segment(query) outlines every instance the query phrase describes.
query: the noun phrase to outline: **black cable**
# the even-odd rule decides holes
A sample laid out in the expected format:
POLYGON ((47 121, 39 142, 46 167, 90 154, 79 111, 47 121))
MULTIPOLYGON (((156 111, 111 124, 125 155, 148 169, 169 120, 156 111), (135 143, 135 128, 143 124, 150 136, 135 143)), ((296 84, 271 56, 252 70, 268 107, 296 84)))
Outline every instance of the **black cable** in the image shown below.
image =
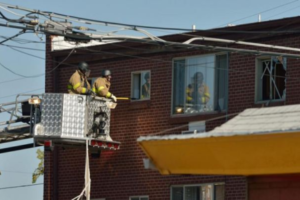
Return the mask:
POLYGON ((24 31, 20 31, 20 32, 8 38, 7 38, 0 42, 0 44, 6 43, 5 42, 10 40, 14 38, 19 36, 20 35, 24 34, 26 32, 24 31))
POLYGON ((257 16, 259 14, 263 13, 279 8, 293 3, 298 1, 300 0, 297 0, 293 1, 279 5, 280 6, 276 6, 272 8, 262 11, 246 17, 244 17, 240 19, 229 22, 225 24, 220 25, 217 27, 222 26, 233 23, 239 21, 255 16, 257 16))
POLYGON ((0 190, 9 189, 17 188, 26 187, 37 186, 38 185, 42 185, 45 183, 38 183, 38 184, 24 185, 15 186, 7 187, 0 188, 0 190))
MULTIPOLYGON (((60 63, 51 70, 49 72, 37 75, 27 76, 20 74, 11 70, 8 67, 4 66, 1 62, 0 65, 1 66, 8 71, 18 76, 25 78, 31 78, 43 76, 46 74, 50 74, 51 73, 55 70, 62 64, 63 64, 64 61, 68 59, 75 50, 76 49, 72 49, 71 51, 65 59, 60 62, 58 62, 60 63)), ((19 50, 17 50, 20 52, 23 52, 19 50)), ((27 53, 25 53, 28 55, 31 55, 27 53)), ((39 58, 44 59, 44 58, 39 57, 39 58)))
MULTIPOLYGON (((59 18, 53 15, 57 15, 64 18, 69 20, 71 21, 73 20, 69 18, 74 18, 74 20, 81 20, 93 22, 97 23, 101 23, 107 26, 108 25, 114 25, 130 27, 134 30, 134 29, 139 28, 151 29, 160 30, 167 30, 186 31, 190 32, 192 31, 191 29, 177 28, 159 27, 149 26, 139 25, 129 24, 114 22, 104 21, 78 17, 76 16, 68 15, 52 12, 46 11, 41 12, 37 13, 45 16, 44 13, 52 17, 57 18, 59 18)), ((267 33, 265 34, 275 33, 272 31, 240 31, 234 30, 236 31, 226 30, 208 29, 209 30, 197 29, 194 31, 201 32, 210 32, 229 33, 267 33)), ((295 1, 284 4, 282 5, 286 5, 294 2, 295 1)), ((300 0, 295 0, 298 1, 300 0)), ((281 6, 276 6, 279 7, 281 6)), ((285 33, 287 32, 286 30, 285 33)))
MULTIPOLYGON (((37 88, 39 89, 35 89, 27 91, 21 92, 21 93, 25 93, 23 94, 36 91, 41 90, 46 88, 37 88)), ((7 98, 8 97, 12 97, 17 95, 20 94, 20 93, 18 93, 14 94, 5 96, 1 96, 0 99, 7 98)))
POLYGON ((24 47, 12 45, 2 44, 0 44, 0 45, 9 47, 16 48, 24 49, 38 51, 46 51, 42 49, 32 48, 24 47))

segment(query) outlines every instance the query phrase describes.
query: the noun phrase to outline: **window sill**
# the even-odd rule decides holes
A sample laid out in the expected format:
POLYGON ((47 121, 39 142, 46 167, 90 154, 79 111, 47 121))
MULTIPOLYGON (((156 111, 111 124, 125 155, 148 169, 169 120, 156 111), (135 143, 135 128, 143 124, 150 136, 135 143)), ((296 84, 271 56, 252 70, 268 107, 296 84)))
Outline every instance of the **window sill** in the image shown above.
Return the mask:
POLYGON ((268 101, 258 101, 253 104, 256 106, 262 105, 260 106, 262 107, 267 107, 278 106, 285 105, 285 100, 275 100, 270 102, 268 101))
POLYGON ((220 111, 222 112, 215 111, 210 112, 204 113, 191 115, 172 115, 169 120, 170 124, 177 124, 186 123, 194 121, 199 121, 211 119, 216 117, 220 117, 226 115, 226 111, 220 111))
POLYGON ((148 108, 151 106, 151 100, 137 100, 135 101, 131 101, 129 105, 129 110, 139 109, 143 109, 148 108))

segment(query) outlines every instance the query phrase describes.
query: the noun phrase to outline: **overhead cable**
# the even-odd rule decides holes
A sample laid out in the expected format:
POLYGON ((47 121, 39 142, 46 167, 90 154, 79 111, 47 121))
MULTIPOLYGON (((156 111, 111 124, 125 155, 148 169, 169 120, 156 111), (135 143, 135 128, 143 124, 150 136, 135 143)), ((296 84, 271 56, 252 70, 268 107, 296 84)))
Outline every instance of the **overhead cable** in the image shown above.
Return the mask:
POLYGON ((236 22, 246 19, 251 17, 256 16, 263 13, 268 12, 275 9, 291 4, 296 2, 300 0, 295 0, 293 1, 279 5, 269 9, 253 14, 246 17, 244 17, 240 19, 229 22, 225 24, 219 25, 218 27, 222 26, 236 22))
POLYGON ((19 188, 24 187, 28 187, 42 185, 45 183, 38 183, 38 184, 24 185, 14 186, 8 187, 4 187, 0 188, 0 190, 9 189, 19 188))
POLYGON ((49 72, 37 75, 26 76, 13 71, 14 70, 10 70, 8 67, 4 66, 0 61, 0 66, 1 66, 8 71, 18 76, 25 78, 31 78, 43 76, 46 74, 52 73, 55 70, 62 64, 63 64, 64 61, 68 59, 75 50, 76 49, 72 49, 66 58, 63 60, 51 70, 49 72))

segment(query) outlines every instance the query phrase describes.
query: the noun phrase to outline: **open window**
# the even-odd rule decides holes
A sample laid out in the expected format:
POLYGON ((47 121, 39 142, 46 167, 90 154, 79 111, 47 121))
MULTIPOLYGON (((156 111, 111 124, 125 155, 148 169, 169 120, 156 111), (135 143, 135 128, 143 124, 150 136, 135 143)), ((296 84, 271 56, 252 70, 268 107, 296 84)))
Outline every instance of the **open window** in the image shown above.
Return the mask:
POLYGON ((223 184, 201 184, 197 185, 187 185, 175 186, 171 186, 171 200, 225 200, 225 185, 223 184))
POLYGON ((215 55, 216 54, 205 55, 173 59, 173 89, 172 114, 196 114, 209 112, 227 110, 227 94, 228 82, 227 84, 228 54, 223 54, 215 55))
POLYGON ((285 100, 286 96, 286 85, 285 87, 286 79, 286 74, 287 62, 286 58, 282 57, 277 57, 273 56, 275 57, 266 57, 258 58, 256 62, 256 100, 257 102, 270 101, 281 101, 285 100))
POLYGON ((137 72, 132 72, 131 79, 131 99, 134 100, 148 100, 150 99, 151 91, 151 75, 150 71, 141 71, 137 72))

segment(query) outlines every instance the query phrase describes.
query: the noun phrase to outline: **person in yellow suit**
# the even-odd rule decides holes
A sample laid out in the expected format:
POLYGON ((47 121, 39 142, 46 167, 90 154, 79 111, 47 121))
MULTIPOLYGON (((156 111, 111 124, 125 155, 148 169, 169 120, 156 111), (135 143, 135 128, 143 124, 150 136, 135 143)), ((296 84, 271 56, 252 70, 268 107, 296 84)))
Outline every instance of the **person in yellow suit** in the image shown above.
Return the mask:
POLYGON ((90 95, 92 92, 91 87, 87 79, 88 78, 90 74, 90 70, 88 64, 84 62, 80 62, 82 63, 79 63, 78 68, 73 74, 69 80, 68 89, 69 94, 79 94, 90 95))
POLYGON ((208 103, 210 99, 210 95, 208 86, 203 82, 204 78, 202 72, 197 72, 194 74, 193 81, 191 84, 189 84, 186 90, 186 102, 192 104, 206 104, 208 103))
POLYGON ((106 69, 102 71, 101 77, 97 78, 93 85, 93 89, 92 89, 94 93, 98 96, 103 97, 110 98, 115 102, 117 102, 117 98, 109 91, 111 84, 111 80, 112 76, 111 75, 111 71, 106 69))

